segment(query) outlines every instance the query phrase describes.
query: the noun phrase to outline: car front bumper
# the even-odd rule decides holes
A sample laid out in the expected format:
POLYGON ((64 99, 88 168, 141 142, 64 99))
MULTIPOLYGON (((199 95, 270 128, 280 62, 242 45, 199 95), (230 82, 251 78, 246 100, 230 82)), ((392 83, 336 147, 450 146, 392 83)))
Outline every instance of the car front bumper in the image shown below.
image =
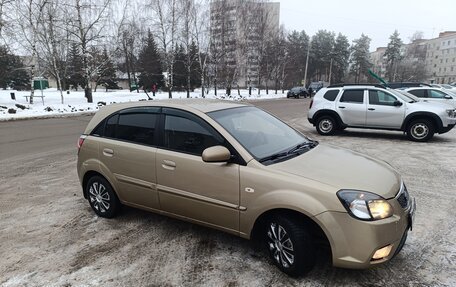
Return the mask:
POLYGON ((412 228, 414 212, 416 207, 415 200, 411 197, 407 208, 405 209, 400 206, 396 198, 387 201, 393 206, 395 211, 394 215, 386 219, 375 221, 364 221, 356 219, 345 212, 338 212, 328 211, 316 216, 315 218, 323 228, 327 236, 331 246, 333 266, 337 267, 359 269, 367 268, 388 261, 394 257, 403 245, 408 231, 412 228), (391 246, 391 250, 387 256, 380 259, 373 260, 373 257, 376 251, 386 246, 391 246))

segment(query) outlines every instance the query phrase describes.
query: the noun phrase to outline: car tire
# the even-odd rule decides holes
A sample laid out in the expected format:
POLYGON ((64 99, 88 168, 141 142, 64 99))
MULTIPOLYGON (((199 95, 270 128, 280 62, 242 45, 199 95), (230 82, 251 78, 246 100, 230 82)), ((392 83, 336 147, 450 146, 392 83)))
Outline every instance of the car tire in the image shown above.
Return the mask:
POLYGON ((432 138, 434 134, 435 130, 434 126, 432 122, 426 119, 419 119, 411 122, 409 124, 407 128, 407 135, 410 140, 418 142, 425 142, 432 138))
POLYGON ((313 243, 312 238, 304 226, 296 221, 283 216, 274 216, 267 219, 265 227, 266 245, 271 259, 278 268, 285 273, 291 276, 299 276, 308 272, 314 267, 316 260, 316 256, 315 247, 313 243))
POLYGON ((332 116, 322 116, 317 119, 316 124, 316 128, 317 132, 321 135, 333 135, 337 129, 337 123, 332 116))
POLYGON ((106 179, 100 176, 92 176, 88 181, 86 187, 86 192, 89 203, 92 208, 97 215, 101 217, 108 218, 113 218, 118 212, 120 208, 120 202, 112 187, 106 179))

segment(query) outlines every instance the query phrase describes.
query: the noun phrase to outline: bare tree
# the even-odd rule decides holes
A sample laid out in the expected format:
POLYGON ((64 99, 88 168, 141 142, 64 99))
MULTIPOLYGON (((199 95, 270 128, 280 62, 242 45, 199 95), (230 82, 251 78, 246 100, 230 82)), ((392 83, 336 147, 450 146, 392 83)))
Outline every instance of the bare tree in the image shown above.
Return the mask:
POLYGON ((200 73, 201 81, 201 95, 204 99, 205 95, 206 76, 209 56, 209 24, 211 22, 206 20, 210 17, 209 0, 196 0, 191 11, 192 11, 193 27, 194 38, 198 51, 198 62, 201 74, 200 73))
POLYGON ((178 0, 152 0, 150 6, 155 15, 154 20, 154 26, 158 32, 157 36, 163 56, 163 61, 167 76, 165 79, 168 88, 169 98, 172 98, 173 79, 174 73, 175 54, 176 42, 177 42, 176 37, 178 25, 177 17, 178 9, 178 0))
POLYGON ((74 13, 74 20, 69 23, 69 31, 72 35, 76 43, 80 46, 82 54, 82 59, 83 75, 85 80, 84 85, 85 96, 89 103, 93 102, 91 84, 91 72, 89 66, 89 47, 95 44, 103 38, 103 28, 105 27, 108 10, 111 0, 96 1, 86 0, 74 0, 74 5, 68 5, 74 13))

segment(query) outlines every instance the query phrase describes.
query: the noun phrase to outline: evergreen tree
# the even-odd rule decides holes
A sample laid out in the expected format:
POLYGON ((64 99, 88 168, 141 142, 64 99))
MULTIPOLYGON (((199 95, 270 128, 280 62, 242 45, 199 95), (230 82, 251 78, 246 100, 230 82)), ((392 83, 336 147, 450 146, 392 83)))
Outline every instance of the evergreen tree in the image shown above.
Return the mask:
POLYGON ((400 39, 399 34, 397 30, 395 30, 393 34, 390 37, 390 41, 387 46, 385 53, 385 55, 387 63, 387 76, 389 81, 395 81, 398 67, 399 64, 402 59, 401 52, 401 48, 403 44, 402 40, 400 39))
POLYGON ((100 84, 104 86, 106 88, 106 92, 109 89, 117 89, 119 88, 116 81, 115 82, 116 76, 116 72, 113 61, 112 62, 111 58, 108 53, 106 48, 105 47, 101 56, 101 60, 103 64, 103 66, 99 73, 100 79, 100 84))
POLYGON ((366 79, 368 74, 368 70, 372 65, 369 60, 370 59, 369 50, 370 43, 371 39, 366 35, 362 34, 360 38, 353 40, 353 44, 351 48, 350 69, 350 74, 354 76, 355 83, 359 83, 362 80, 366 79))
POLYGON ((82 87, 85 86, 85 81, 82 72, 82 56, 80 52, 79 47, 77 44, 73 44, 70 49, 68 57, 69 61, 68 70, 68 77, 66 81, 68 85, 77 90, 79 85, 80 86, 82 87))
POLYGON ((319 30, 312 38, 311 48, 312 56, 312 65, 309 66, 308 74, 313 75, 317 81, 323 80, 327 81, 328 79, 329 72, 331 60, 333 56, 333 48, 335 44, 335 33, 324 30, 319 30))
POLYGON ((297 31, 293 31, 287 36, 286 52, 287 56, 286 63, 285 72, 288 76, 287 81, 285 84, 286 87, 290 87, 297 85, 301 85, 301 82, 304 78, 307 51, 309 42, 309 36, 303 31, 299 32, 297 31))
POLYGON ((339 33, 335 41, 333 52, 332 51, 333 57, 333 61, 331 81, 333 83, 339 83, 344 81, 344 78, 348 68, 350 52, 350 45, 347 37, 339 33))
POLYGON ((0 70, 0 88, 5 89, 9 87, 20 90, 30 88, 30 77, 27 72, 20 58, 10 53, 6 47, 0 45, 0 67, 2 67, 0 70))
POLYGON ((193 40, 190 47, 191 70, 191 86, 193 90, 196 87, 201 87, 202 83, 201 82, 201 75, 202 73, 200 65, 198 61, 198 58, 199 50, 195 42, 193 40))
POLYGON ((139 86, 141 86, 146 90, 152 90, 153 85, 157 85, 157 89, 163 86, 163 73, 160 61, 160 57, 152 34, 149 30, 148 35, 144 46, 139 54, 138 63, 138 71, 140 72, 139 79, 139 86))
POLYGON ((175 59, 173 67, 174 74, 173 83, 173 89, 177 91, 181 91, 184 90, 187 84, 186 75, 187 75, 186 62, 186 55, 184 47, 180 44, 176 49, 174 59, 175 59))

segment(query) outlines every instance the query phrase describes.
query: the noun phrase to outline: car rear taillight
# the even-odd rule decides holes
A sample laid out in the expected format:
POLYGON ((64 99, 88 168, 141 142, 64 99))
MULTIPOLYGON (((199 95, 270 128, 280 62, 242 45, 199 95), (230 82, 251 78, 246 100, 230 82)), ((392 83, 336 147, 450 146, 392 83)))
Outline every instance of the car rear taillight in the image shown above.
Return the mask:
POLYGON ((312 108, 313 100, 313 98, 310 102, 309 110, 310 109, 312 108))
POLYGON ((83 134, 79 137, 77 144, 78 152, 79 155, 80 148, 81 148, 83 144, 85 139, 86 139, 87 135, 83 134))

